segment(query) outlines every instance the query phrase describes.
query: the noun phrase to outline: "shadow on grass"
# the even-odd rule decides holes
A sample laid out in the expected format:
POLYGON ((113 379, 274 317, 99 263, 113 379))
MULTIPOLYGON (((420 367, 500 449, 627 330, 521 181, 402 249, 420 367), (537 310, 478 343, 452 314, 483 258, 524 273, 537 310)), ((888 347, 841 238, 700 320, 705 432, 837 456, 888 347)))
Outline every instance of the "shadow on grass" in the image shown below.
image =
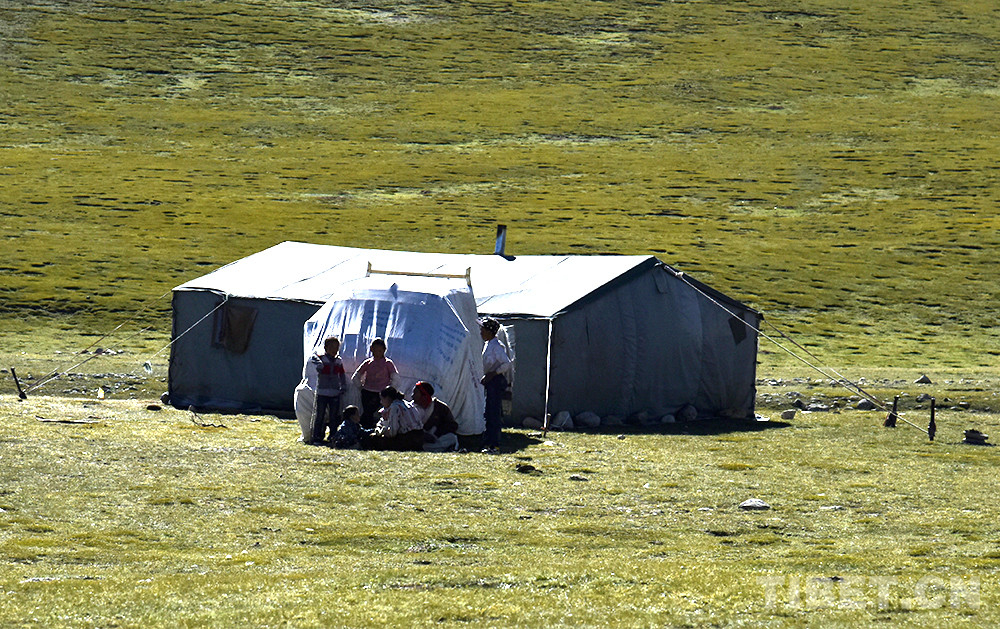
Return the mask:
MULTIPOLYGON (((616 436, 621 434, 628 435, 717 435, 721 434, 759 432, 790 427, 790 423, 778 421, 718 420, 695 421, 697 422, 650 425, 633 425, 611 426, 581 430, 563 431, 549 430, 549 434, 559 434, 563 432, 575 432, 616 436)), ((526 436, 540 434, 533 432, 526 436)), ((505 433, 506 436, 518 433, 505 433)))
POLYGON ((542 444, 545 440, 541 437, 541 433, 535 433, 515 432, 508 430, 504 430, 501 435, 501 451, 506 452, 510 451, 517 452, 524 450, 530 446, 542 444))

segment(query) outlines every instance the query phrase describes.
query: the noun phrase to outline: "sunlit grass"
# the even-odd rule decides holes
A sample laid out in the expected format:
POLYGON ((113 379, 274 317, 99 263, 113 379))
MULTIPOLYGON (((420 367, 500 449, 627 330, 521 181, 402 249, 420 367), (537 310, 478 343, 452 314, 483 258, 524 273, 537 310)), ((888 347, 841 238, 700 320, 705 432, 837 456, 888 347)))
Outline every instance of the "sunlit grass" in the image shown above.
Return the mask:
MULTIPOLYGON (((244 416, 211 416, 225 428, 199 428, 185 411, 147 410, 142 402, 100 402, 66 398, 31 398, 23 403, 5 396, 0 407, 3 462, 0 497, 0 548, 5 566, 0 583, 7 593, 0 623, 51 626, 118 623, 340 626, 454 624, 586 626, 771 623, 784 626, 837 621, 863 624, 876 617, 930 627, 966 620, 982 626, 995 622, 996 517, 986 478, 996 463, 993 449, 960 445, 962 422, 943 416, 935 443, 911 428, 883 429, 877 413, 810 414, 777 425, 680 425, 667 434, 587 434, 508 432, 508 444, 519 449, 504 456, 370 453, 312 448, 297 443, 297 424, 244 416), (840 609, 835 586, 829 601, 801 584, 797 602, 789 598, 796 582, 828 577, 899 580, 887 609, 877 609, 873 589, 861 588, 862 609, 840 609), (908 611, 904 601, 926 575, 981 583, 979 604, 908 611), (782 576, 778 607, 768 607, 762 578, 782 576), (750 497, 764 498, 773 508, 760 512, 739 511, 737 504, 750 497), (539 473, 517 473, 516 465, 528 461, 539 473), (38 419, 89 420, 81 424, 45 422, 38 419)), ((995 415, 976 414, 976 425, 989 433, 1000 424, 995 415)))

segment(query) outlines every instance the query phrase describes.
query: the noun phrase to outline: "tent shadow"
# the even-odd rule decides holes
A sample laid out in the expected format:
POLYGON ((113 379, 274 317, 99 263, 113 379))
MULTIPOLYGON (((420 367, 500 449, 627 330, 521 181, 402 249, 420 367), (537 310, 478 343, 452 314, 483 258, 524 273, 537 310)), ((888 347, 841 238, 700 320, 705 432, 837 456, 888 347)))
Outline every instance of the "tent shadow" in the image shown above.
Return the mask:
POLYGON ((533 445, 538 445, 544 443, 541 433, 534 431, 526 432, 524 431, 504 430, 501 435, 501 451, 507 451, 520 452, 533 445))
MULTIPOLYGON (((626 425, 564 431, 549 430, 549 434, 558 434, 562 432, 575 432, 591 434, 618 435, 649 435, 653 434, 672 435, 718 435, 722 434, 760 432, 764 431, 792 427, 790 423, 782 421, 766 421, 732 420, 719 419, 698 421, 694 422, 650 425, 626 425)), ((534 430, 527 433, 525 437, 542 434, 534 430)), ((508 433, 504 435, 514 435, 519 433, 508 433)))

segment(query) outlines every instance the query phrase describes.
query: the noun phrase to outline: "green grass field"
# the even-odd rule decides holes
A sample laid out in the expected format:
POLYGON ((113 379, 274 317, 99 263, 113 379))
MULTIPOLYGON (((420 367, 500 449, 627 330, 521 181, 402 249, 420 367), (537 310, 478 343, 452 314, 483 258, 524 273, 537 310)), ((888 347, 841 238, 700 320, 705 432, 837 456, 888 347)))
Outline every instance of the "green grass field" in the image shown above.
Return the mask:
MULTIPOLYGON (((998 130, 1000 12, 988 1, 863 3, 857 0, 413 2, 36 0, 0 3, 0 191, 0 563, 0 626, 396 625, 979 626, 997 625, 994 571, 999 554, 992 449, 958 445, 964 428, 995 432, 1000 361, 995 253, 1000 240, 998 130), (557 435, 554 446, 524 432, 511 433, 513 455, 496 458, 365 455, 304 449, 294 443, 295 427, 268 418, 210 417, 228 428, 201 428, 182 412, 143 410, 165 387, 171 287, 283 240, 407 250, 490 253, 496 223, 509 224, 509 253, 650 254, 745 302, 845 376, 867 379, 883 399, 904 391, 903 408, 925 427, 927 392, 943 403, 937 442, 911 427, 882 430, 880 417, 854 411, 803 415, 781 427, 647 435, 557 435), (980 604, 952 603, 951 579, 978 579, 980 604), (10 367, 34 387, 52 370, 66 373, 17 402, 10 367), (765 513, 742 513, 734 505, 755 495, 775 506, 765 513), (877 589, 886 577, 899 579, 883 609, 877 589), (529 458, 542 475, 517 474, 518 457, 529 458), (94 421, 61 425, 36 418, 94 421), (911 385, 924 372, 935 385, 911 385)), ((761 346, 761 409, 774 417, 795 396, 851 404, 811 369, 765 340, 761 346)))
POLYGON ((309 447, 297 443, 298 423, 243 416, 193 416, 185 410, 146 410, 146 403, 66 398, 0 401, 0 547, 2 554, 0 626, 120 626, 581 626, 815 626, 983 627, 999 623, 997 574, 1000 569, 994 477, 995 449, 961 445, 961 430, 973 424, 989 434, 1000 425, 997 414, 941 412, 936 442, 910 427, 881 428, 881 413, 812 413, 787 422, 679 425, 661 434, 505 433, 506 455, 372 453, 309 447), (746 512, 737 506, 752 496, 764 500, 772 509, 746 512))

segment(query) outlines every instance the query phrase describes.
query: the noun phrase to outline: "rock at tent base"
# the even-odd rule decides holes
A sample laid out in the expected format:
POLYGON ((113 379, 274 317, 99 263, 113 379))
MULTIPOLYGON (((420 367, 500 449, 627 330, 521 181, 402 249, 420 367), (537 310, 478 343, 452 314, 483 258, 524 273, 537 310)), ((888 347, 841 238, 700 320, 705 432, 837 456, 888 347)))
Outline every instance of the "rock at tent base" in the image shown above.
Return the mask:
POLYGON ((932 382, 930 378, 925 374, 918 378, 915 382, 915 384, 932 384, 932 382))
POLYGON ((620 426, 624 424, 624 420, 620 417, 615 415, 610 415, 603 418, 602 421, 602 425, 607 426, 620 426))
POLYGON ((660 421, 665 424, 669 424, 676 423, 676 418, 673 414, 668 414, 661 417, 660 421))
POLYGON ((626 423, 634 425, 641 425, 647 422, 649 418, 649 414, 645 410, 634 413, 627 418, 626 423))
POLYGON ((600 426, 601 422, 601 418, 595 413, 589 411, 585 411, 573 418, 573 422, 574 426, 580 427, 595 428, 600 426))
POLYGON ((543 422, 536 418, 528 416, 523 419, 522 425, 524 428, 535 429, 541 429, 544 427, 543 422))
POLYGON ((795 418, 797 412, 796 409, 789 409, 781 412, 781 419, 786 420, 790 420, 795 418))
POLYGON ((739 508, 745 510, 766 510, 771 508, 769 504, 758 498, 752 498, 742 502, 739 506, 739 508))
POLYGON ((676 416, 679 421, 686 422, 691 422, 696 420, 698 416, 698 411, 693 405, 689 404, 681 408, 678 412, 676 416))
POLYGON ((571 415, 568 411, 561 411, 554 416, 549 427, 560 430, 572 430, 573 426, 573 423, 571 415))
POLYGON ((648 415, 645 420, 643 420, 641 425, 648 426, 661 424, 661 417, 658 415, 648 415))

